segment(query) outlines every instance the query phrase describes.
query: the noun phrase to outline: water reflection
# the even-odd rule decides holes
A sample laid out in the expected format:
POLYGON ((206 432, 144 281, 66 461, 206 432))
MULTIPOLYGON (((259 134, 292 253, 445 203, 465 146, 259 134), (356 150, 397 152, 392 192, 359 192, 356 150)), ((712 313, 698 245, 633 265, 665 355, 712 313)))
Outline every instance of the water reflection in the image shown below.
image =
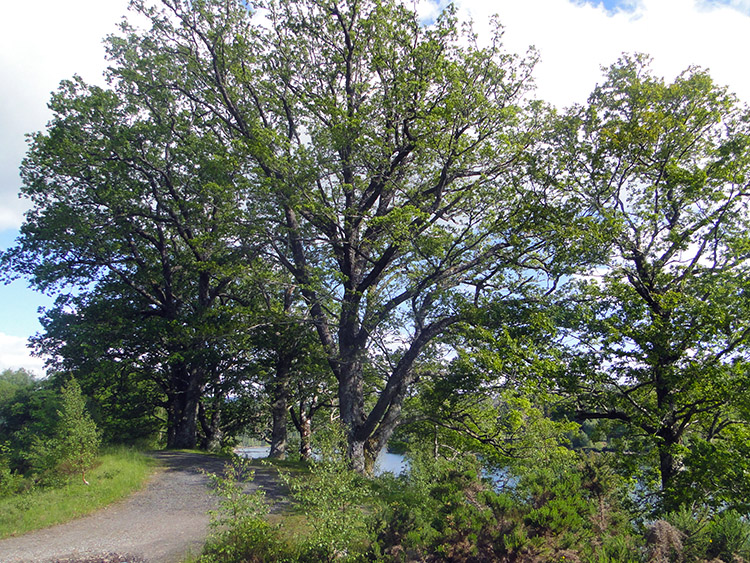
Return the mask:
POLYGON ((392 473, 397 476, 409 470, 408 469, 408 462, 403 455, 385 452, 381 452, 376 461, 374 473, 377 476, 387 472, 392 473))

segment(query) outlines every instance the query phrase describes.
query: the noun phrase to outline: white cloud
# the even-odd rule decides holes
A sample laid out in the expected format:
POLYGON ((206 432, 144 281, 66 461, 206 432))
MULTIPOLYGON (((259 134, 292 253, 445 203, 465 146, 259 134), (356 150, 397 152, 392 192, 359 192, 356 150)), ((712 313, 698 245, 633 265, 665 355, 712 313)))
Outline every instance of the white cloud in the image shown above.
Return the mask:
MULTIPOLYGON (((611 65, 622 52, 645 52, 654 56, 654 69, 670 79, 691 64, 708 67, 718 83, 727 85, 743 99, 750 100, 750 73, 745 72, 743 58, 750 50, 750 0, 729 0, 725 3, 707 0, 640 0, 627 3, 632 9, 608 12, 601 3, 597 6, 577 0, 456 0, 463 14, 471 13, 478 31, 486 32, 490 14, 497 13, 506 28, 506 43, 510 50, 522 53, 532 43, 541 51, 542 60, 535 74, 538 87, 538 96, 560 106, 583 102, 601 76, 600 67, 611 65)), ((101 73, 106 68, 102 38, 116 30, 116 24, 127 11, 127 0, 36 0, 32 2, 12 2, 5 6, 0 21, 0 230, 19 227, 26 204, 16 197, 20 184, 18 168, 26 148, 23 135, 43 128, 49 116, 46 104, 60 81, 78 73, 91 82, 102 82, 101 73)), ((434 18, 447 0, 404 0, 427 19, 434 18)))
POLYGON ((412 7, 419 17, 422 22, 433 22, 439 15, 443 7, 442 2, 440 3, 434 2, 430 0, 415 0, 413 4, 405 3, 409 6, 412 7))
POLYGON ((727 85, 744 100, 750 100, 750 75, 745 72, 743 58, 750 50, 750 18, 729 6, 709 5, 699 0, 640 0, 632 10, 607 12, 603 6, 557 0, 502 0, 490 3, 479 0, 456 0, 464 16, 470 14, 478 31, 485 33, 490 15, 497 13, 506 30, 505 41, 508 50, 523 53, 529 45, 534 45, 540 52, 542 60, 535 73, 539 97, 561 107, 576 103, 583 103, 601 76, 600 66, 610 66, 624 52, 643 52, 654 56, 654 71, 670 80, 691 64, 709 68, 713 77, 719 84, 727 85))
POLYGON ((44 359, 31 356, 29 348, 27 346, 27 339, 21 337, 8 335, 0 332, 0 371, 7 369, 17 369, 24 368, 37 375, 42 375, 45 373, 44 366, 44 359))
POLYGON ((49 113, 46 107, 51 92, 56 89, 60 81, 79 74, 92 83, 103 83, 102 73, 106 66, 102 41, 104 36, 115 31, 117 22, 127 11, 127 0, 94 0, 38 1, 28 2, 10 2, 3 6, 3 15, 0 22, 0 230, 19 227, 27 205, 16 197, 20 186, 18 168, 26 149, 24 134, 42 129, 49 118, 49 113))
POLYGON ((750 14, 750 0, 704 0, 702 1, 710 5, 715 5, 717 2, 721 4, 722 3, 732 7, 746 14, 750 14))

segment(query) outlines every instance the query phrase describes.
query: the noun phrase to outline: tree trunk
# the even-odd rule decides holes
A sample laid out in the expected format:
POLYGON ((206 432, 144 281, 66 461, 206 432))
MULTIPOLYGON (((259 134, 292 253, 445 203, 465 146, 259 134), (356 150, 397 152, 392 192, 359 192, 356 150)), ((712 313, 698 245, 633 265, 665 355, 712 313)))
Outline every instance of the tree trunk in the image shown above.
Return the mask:
POLYGON ((680 464, 678 459, 675 455, 675 447, 679 445, 681 440, 672 427, 663 427, 657 434, 660 439, 658 447, 660 475, 661 481, 662 498, 665 510, 672 510, 678 508, 679 501, 676 497, 675 492, 671 490, 674 484, 674 479, 677 475, 680 469, 680 464))
POLYGON ((285 459, 287 454, 288 436, 287 428, 288 408, 289 384, 290 371, 292 362, 292 355, 280 350, 276 368, 275 379, 272 388, 272 403, 271 407, 272 421, 271 448, 268 457, 278 459, 285 459))
POLYGON ((176 418, 172 436, 172 442, 167 444, 167 448, 184 449, 192 449, 196 447, 197 441, 197 417, 198 403, 197 398, 185 397, 181 397, 183 400, 178 403, 178 408, 176 414, 176 418))
POLYGON ((201 391, 198 376, 190 371, 185 365, 174 366, 173 378, 179 391, 175 393, 173 400, 173 408, 172 427, 168 435, 167 448, 184 449, 192 449, 196 447, 197 441, 197 425, 198 407, 201 391))
POLYGON ((660 423, 656 433, 661 483, 662 499, 665 509, 670 510, 677 508, 678 501, 674 491, 670 491, 673 481, 679 470, 678 460, 675 456, 675 449, 681 442, 682 437, 678 427, 676 409, 674 402, 672 383, 674 378, 670 377, 673 367, 673 361, 664 350, 668 348, 663 344, 654 348, 663 350, 654 371, 654 378, 658 411, 660 415, 660 423))
POLYGON ((167 415, 166 438, 166 443, 168 449, 175 442, 176 415, 176 400, 173 394, 169 393, 168 392, 165 407, 167 415))
POLYGON ((666 490, 670 485, 672 480, 677 472, 677 464, 674 456, 671 452, 672 446, 664 446, 659 448, 659 455, 662 490, 666 490))
POLYGON ((300 412, 300 422, 298 430, 300 437, 300 455, 303 460, 310 460, 312 457, 312 448, 311 444, 312 430, 312 422, 311 417, 306 414, 303 408, 300 412))
MULTIPOLYGON (((204 450, 211 452, 215 452, 220 450, 223 436, 223 432, 221 428, 221 410, 220 406, 215 404, 211 410, 210 417, 207 414, 204 404, 201 402, 199 406, 198 416, 204 436, 201 445, 204 450)), ((220 401, 215 400, 216 404, 220 401)))
POLYGON ((365 476, 367 466, 365 454, 365 443, 364 441, 352 439, 350 435, 348 443, 348 451, 347 453, 350 460, 351 466, 354 471, 365 476))
POLYGON ((366 474, 367 463, 365 457, 365 444, 370 435, 364 427, 365 418, 364 413, 362 370, 361 363, 354 359, 355 354, 351 352, 347 354, 341 354, 348 359, 341 362, 339 385, 338 392, 341 420, 347 432, 348 449, 347 454, 350 460, 352 469, 361 474, 366 474))
POLYGON ((272 417, 271 447, 268 457, 278 459, 286 459, 288 438, 287 433, 287 408, 286 401, 279 398, 273 402, 271 407, 272 417))
POLYGON ((312 457, 312 416, 316 409, 315 403, 317 398, 313 398, 310 408, 306 411, 304 397, 299 400, 299 416, 293 407, 289 411, 294 425, 298 432, 300 437, 300 445, 299 452, 303 460, 310 460, 312 457))

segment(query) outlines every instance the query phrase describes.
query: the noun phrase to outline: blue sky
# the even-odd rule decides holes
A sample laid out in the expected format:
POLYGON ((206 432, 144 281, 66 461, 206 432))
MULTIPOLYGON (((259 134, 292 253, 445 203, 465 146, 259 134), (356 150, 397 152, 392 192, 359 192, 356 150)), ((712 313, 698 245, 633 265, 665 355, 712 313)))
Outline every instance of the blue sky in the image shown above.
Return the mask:
MULTIPOLYGON (((644 5, 644 2, 637 0, 577 0, 581 4, 588 4, 592 6, 603 6, 609 12, 623 11, 630 12, 635 12, 644 5)), ((747 14, 750 10, 750 3, 746 0, 703 0, 700 2, 696 3, 697 7, 709 10, 718 7, 728 7, 747 14)))
MULTIPOLYGON (((486 35, 490 15, 497 14, 505 27, 505 44, 509 50, 521 53, 534 44, 543 58, 535 71, 538 96, 560 107, 583 102, 601 76, 600 67, 612 64, 622 52, 644 52, 654 56, 654 70, 670 79, 693 63, 710 69, 715 81, 729 86, 742 99, 750 102, 750 77, 744 59, 750 51, 750 0, 456 0, 460 16, 473 19, 480 38, 486 35)), ((27 204, 17 198, 20 182, 17 171, 26 148, 24 134, 43 129, 50 116, 45 104, 60 81, 78 73, 90 82, 103 84, 102 73, 106 65, 101 38, 116 31, 116 24, 127 11, 128 0, 34 0, 33 2, 8 2, 0 19, 0 250, 7 248, 16 236, 27 204)), ((0 287, 0 369, 26 367, 42 374, 41 360, 30 358, 24 342, 41 328, 37 320, 37 307, 50 305, 53 299, 29 291, 24 280, 0 287)), ((428 19, 436 15, 437 5, 427 0, 418 0, 417 9, 428 19)))
MULTIPOLYGON (((2 315, 0 315, 0 333, 22 337, 29 336, 41 328, 37 319, 37 309, 41 306, 49 306, 54 302, 53 298, 43 295, 28 288, 28 282, 24 279, 20 279, 0 289, 0 294, 2 301, 2 315)), ((16 230, 9 229, 0 233, 0 248, 6 248, 12 245, 17 234, 16 230)))
MULTIPOLYGON (((23 279, 19 279, 8 285, 0 286, 0 369, 24 367, 40 374, 43 370, 42 365, 43 361, 38 358, 30 358, 26 343, 27 338, 40 331, 41 327, 38 321, 38 307, 46 307, 51 305, 54 301, 51 297, 43 295, 28 288, 28 283, 23 279)), ((16 229, 7 229, 0 232, 0 248, 4 249, 10 247, 18 233, 16 229)))
MULTIPOLYGON (((61 81, 77 73, 92 82, 103 84, 102 73, 105 67, 102 37, 116 31, 116 25, 127 10, 128 0, 35 0, 31 2, 10 2, 3 6, 3 16, 0 20, 0 250, 7 248, 16 238, 27 204, 17 196, 20 186, 18 169, 26 149, 25 134, 43 129, 50 116, 46 106, 51 93, 61 81)), ((26 367, 42 375, 42 360, 30 357, 25 344, 28 337, 41 330, 37 312, 39 307, 52 305, 53 299, 29 290, 25 280, 18 280, 9 285, 0 285, 0 369, 26 367)))
POLYGON ((607 11, 626 10, 631 11, 634 7, 634 2, 624 2, 620 0, 606 0, 602 1, 592 0, 580 0, 581 3, 591 4, 589 5, 596 6, 603 5, 607 11))

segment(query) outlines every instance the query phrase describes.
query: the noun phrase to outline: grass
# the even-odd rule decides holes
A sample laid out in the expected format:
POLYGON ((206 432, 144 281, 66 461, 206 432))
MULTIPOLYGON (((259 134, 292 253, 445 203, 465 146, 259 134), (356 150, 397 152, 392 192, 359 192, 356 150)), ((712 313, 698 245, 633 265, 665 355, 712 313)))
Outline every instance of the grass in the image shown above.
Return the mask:
POLYGON ((0 539, 65 522, 91 513, 103 507, 126 497, 143 486, 148 478, 154 471, 157 465, 156 461, 139 452, 124 448, 107 451, 100 456, 95 468, 86 473, 86 477, 90 484, 86 486, 79 477, 73 479, 61 488, 33 489, 22 494, 0 499, 0 539))
POLYGON ((309 537, 313 533, 313 528, 307 515, 303 513, 292 511, 286 511, 281 513, 269 514, 266 519, 272 525, 277 527, 279 531, 279 537, 288 544, 292 544, 296 541, 309 537))

